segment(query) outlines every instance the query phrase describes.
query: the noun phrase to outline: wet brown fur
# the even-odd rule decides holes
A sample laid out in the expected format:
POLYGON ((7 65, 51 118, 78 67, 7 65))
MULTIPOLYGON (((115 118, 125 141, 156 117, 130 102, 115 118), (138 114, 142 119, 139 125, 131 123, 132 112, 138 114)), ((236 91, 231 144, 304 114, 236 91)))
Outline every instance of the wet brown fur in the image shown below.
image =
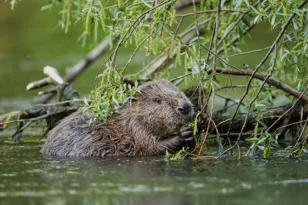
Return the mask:
POLYGON ((183 144, 183 139, 179 136, 174 136, 174 132, 179 131, 181 127, 185 126, 189 121, 193 119, 194 113, 193 108, 189 113, 185 115, 178 110, 179 100, 184 99, 190 104, 190 102, 183 92, 167 80, 155 80, 141 85, 141 92, 136 94, 133 102, 124 104, 116 113, 109 117, 105 123, 91 121, 88 115, 88 111, 78 111, 63 119, 55 128, 51 130, 45 143, 41 151, 43 154, 63 156, 116 156, 123 155, 127 156, 144 155, 155 155, 164 154, 167 149, 170 152, 174 152, 182 148, 183 144))

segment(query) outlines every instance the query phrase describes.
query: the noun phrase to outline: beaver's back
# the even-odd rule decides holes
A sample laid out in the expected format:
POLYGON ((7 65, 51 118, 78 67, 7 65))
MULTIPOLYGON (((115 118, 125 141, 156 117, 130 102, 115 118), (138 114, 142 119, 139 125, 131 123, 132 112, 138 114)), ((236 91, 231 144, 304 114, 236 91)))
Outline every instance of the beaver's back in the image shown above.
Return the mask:
POLYGON ((88 117, 81 111, 77 111, 60 121, 58 125, 49 132, 47 139, 41 150, 42 154, 52 155, 67 156, 71 155, 72 156, 85 156, 88 151, 87 150, 91 149, 91 128, 88 121, 88 117))

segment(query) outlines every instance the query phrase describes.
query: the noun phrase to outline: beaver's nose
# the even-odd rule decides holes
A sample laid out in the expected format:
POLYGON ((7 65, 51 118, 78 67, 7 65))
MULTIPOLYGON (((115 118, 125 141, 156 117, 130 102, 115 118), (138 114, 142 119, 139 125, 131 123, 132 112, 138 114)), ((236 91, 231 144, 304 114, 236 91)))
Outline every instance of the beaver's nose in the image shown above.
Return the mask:
POLYGON ((183 114, 189 114, 189 113, 192 109, 192 105, 187 101, 183 99, 181 99, 180 101, 179 99, 178 110, 183 114))

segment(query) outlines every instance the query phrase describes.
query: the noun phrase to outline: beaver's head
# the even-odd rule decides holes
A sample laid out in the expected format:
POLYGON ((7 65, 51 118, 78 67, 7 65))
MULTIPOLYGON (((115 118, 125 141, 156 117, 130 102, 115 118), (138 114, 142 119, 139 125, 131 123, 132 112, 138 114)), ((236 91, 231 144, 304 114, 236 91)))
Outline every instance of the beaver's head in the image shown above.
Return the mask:
POLYGON ((141 87, 141 92, 136 94, 134 100, 130 106, 130 113, 132 116, 132 120, 139 124, 146 130, 148 130, 155 135, 162 137, 168 137, 172 133, 178 131, 182 126, 186 125, 193 119, 195 114, 193 106, 188 98, 174 85, 170 82, 166 80, 155 80, 143 84, 141 87))

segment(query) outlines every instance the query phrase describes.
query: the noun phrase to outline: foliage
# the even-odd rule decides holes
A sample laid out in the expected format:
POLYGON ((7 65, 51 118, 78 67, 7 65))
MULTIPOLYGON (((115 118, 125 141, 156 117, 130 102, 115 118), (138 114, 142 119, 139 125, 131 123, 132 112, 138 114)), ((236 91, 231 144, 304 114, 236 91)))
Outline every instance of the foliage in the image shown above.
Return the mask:
POLYGON ((269 158, 271 153, 271 149, 279 147, 278 146, 278 136, 277 134, 274 138, 270 133, 265 132, 261 132, 261 136, 247 139, 247 141, 252 143, 252 144, 248 152, 247 153, 248 155, 251 151, 255 151, 256 147, 257 148, 262 151, 264 159, 265 158, 269 158))
POLYGON ((112 72, 112 68, 106 68, 103 73, 96 76, 101 80, 97 85, 96 89, 92 93, 93 99, 90 104, 86 103, 86 106, 91 109, 94 117, 99 120, 106 121, 107 117, 114 113, 122 104, 127 102, 131 103, 134 98, 135 92, 140 92, 140 88, 138 86, 138 81, 135 82, 135 86, 131 86, 130 84, 123 84, 120 77, 117 72, 112 72))
POLYGON ((178 153, 172 154, 171 154, 167 151, 166 151, 164 159, 166 160, 164 161, 172 161, 176 160, 185 159, 188 155, 188 150, 185 150, 183 147, 182 149, 177 152, 178 153))
MULTIPOLYGON (((162 66, 146 67, 131 76, 135 78, 147 78, 166 76, 177 84, 181 83, 185 78, 185 82, 192 81, 205 88, 212 95, 205 100, 203 110, 214 110, 214 100, 217 89, 221 89, 225 84, 218 79, 222 74, 218 68, 241 73, 243 69, 230 64, 234 55, 246 55, 252 52, 266 51, 265 55, 258 65, 247 66, 256 73, 263 74, 270 84, 278 89, 264 87, 265 80, 254 80, 251 75, 246 87, 246 91, 241 98, 234 113, 233 118, 239 110, 249 113, 254 110, 259 112, 258 123, 255 128, 255 136, 251 139, 252 147, 258 147, 263 150, 264 157, 269 157, 271 146, 276 146, 277 136, 264 131, 263 121, 262 108, 275 105, 275 97, 287 92, 269 80, 275 79, 279 82, 286 82, 298 92, 302 92, 306 89, 308 76, 307 68, 308 52, 308 15, 306 1, 297 0, 293 1, 285 0, 278 1, 266 0, 261 1, 241 0, 233 0, 195 1, 185 10, 176 7, 180 0, 158 0, 154 1, 144 0, 119 0, 115 1, 107 0, 50 0, 41 10, 52 9, 56 7, 62 7, 60 14, 60 26, 66 33, 73 24, 81 25, 84 31, 79 35, 83 45, 91 43, 95 44, 106 35, 110 36, 111 42, 115 42, 112 54, 99 71, 96 80, 95 88, 93 92, 94 102, 88 106, 92 108, 96 117, 101 120, 105 120, 122 103, 131 99, 137 88, 125 86, 123 82, 127 66, 138 50, 153 58, 163 56, 167 56, 162 66), (242 52, 239 46, 252 29, 263 23, 269 24, 272 30, 271 35, 277 35, 271 46, 254 51, 242 52), (127 64, 118 66, 117 56, 119 49, 128 46, 136 47, 127 64), (260 132, 260 138, 256 134, 260 132), (149 72, 150 68, 154 72, 149 72)), ((18 0, 11 0, 12 9, 18 0)), ((291 103, 295 101, 291 94, 288 98, 291 103)), ((231 78, 226 84, 232 82, 231 78)))
POLYGON ((305 152, 303 153, 308 153, 308 143, 306 142, 299 142, 301 143, 297 143, 293 146, 289 146, 285 149, 290 151, 290 153, 288 155, 288 157, 300 158, 302 153, 305 152))

